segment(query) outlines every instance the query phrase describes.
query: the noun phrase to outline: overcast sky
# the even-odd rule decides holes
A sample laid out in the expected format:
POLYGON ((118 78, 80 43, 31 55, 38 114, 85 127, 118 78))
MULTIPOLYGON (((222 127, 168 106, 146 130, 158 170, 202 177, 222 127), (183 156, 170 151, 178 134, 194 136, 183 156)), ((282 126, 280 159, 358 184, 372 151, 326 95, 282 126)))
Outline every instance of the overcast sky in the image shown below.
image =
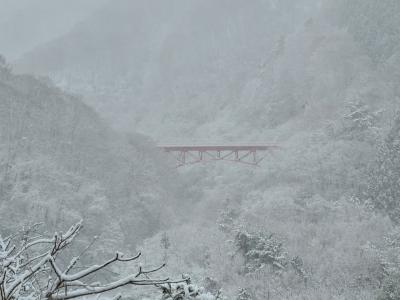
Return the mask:
POLYGON ((82 20, 104 4, 108 0, 4 0, 0 0, 0 52, 9 60, 14 60, 20 57, 24 53, 30 50, 36 46, 69 31, 74 25, 82 20))

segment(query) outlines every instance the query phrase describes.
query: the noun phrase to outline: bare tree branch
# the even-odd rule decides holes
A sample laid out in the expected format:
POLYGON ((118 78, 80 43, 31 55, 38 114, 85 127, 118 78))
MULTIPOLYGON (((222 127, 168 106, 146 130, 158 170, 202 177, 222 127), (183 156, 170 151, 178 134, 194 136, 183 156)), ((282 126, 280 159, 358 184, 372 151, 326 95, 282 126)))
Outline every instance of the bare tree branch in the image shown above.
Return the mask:
MULTIPOLYGON (((22 230, 23 234, 20 247, 11 246, 11 238, 4 239, 0 238, 0 300, 32 299, 66 300, 108 292, 128 285, 143 286, 153 286, 160 287, 160 285, 187 282, 186 278, 182 280, 158 279, 153 279, 148 276, 155 273, 165 267, 165 264, 152 269, 145 270, 140 266, 137 272, 111 282, 101 283, 86 283, 85 279, 97 273, 118 262, 127 263, 140 259, 141 253, 131 257, 126 257, 121 253, 117 252, 114 257, 98 265, 92 265, 74 273, 73 271, 81 257, 82 253, 72 258, 66 267, 60 267, 56 261, 58 256, 62 254, 62 251, 72 243, 82 228, 82 222, 78 222, 72 226, 63 234, 56 233, 53 238, 47 238, 37 234, 37 225, 22 230)), ((120 299, 119 295, 114 299, 120 299)))

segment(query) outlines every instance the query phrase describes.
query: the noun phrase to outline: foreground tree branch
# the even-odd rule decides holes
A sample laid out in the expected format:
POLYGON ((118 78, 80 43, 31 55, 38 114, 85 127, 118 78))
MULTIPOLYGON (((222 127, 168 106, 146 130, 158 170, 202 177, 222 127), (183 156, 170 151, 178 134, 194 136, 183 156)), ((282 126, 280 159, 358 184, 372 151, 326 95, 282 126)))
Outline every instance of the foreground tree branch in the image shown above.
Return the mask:
POLYGON ((63 250, 72 244, 82 228, 82 222, 72 225, 66 233, 60 234, 56 233, 52 239, 37 234, 37 225, 23 231, 20 237, 20 245, 13 244, 18 235, 4 239, 0 237, 0 300, 30 300, 37 299, 64 300, 78 298, 112 291, 128 285, 141 286, 153 286, 157 287, 161 285, 185 282, 189 279, 173 281, 168 278, 153 279, 148 276, 160 270, 166 265, 144 271, 141 267, 134 273, 114 281, 103 283, 97 283, 89 282, 89 277, 93 277, 99 272, 118 262, 127 263, 138 260, 141 256, 141 252, 132 257, 126 257, 121 253, 116 253, 114 257, 100 264, 93 265, 73 273, 80 256, 72 258, 67 266, 63 267, 57 263, 57 257, 63 255, 63 250))

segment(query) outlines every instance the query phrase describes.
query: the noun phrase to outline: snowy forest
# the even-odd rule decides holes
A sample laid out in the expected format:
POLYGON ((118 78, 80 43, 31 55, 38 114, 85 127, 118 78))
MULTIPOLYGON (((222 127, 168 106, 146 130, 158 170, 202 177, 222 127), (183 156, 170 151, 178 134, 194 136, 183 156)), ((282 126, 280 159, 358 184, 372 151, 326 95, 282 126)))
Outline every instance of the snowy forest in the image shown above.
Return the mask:
POLYGON ((0 300, 66 300, 70 299, 117 300, 400 300, 400 0, 0 0, 0 300), (248 149, 244 156, 228 147, 248 149))

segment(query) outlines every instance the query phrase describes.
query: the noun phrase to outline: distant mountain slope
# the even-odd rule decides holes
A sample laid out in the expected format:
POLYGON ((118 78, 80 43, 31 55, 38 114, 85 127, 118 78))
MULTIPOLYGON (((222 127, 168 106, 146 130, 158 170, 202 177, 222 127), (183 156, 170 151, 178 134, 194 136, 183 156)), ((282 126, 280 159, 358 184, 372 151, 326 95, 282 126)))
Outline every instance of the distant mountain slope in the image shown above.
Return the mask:
POLYGON ((318 186, 315 191, 333 198, 340 194, 353 194, 364 172, 360 165, 367 165, 373 155, 374 144, 371 126, 386 130, 395 110, 399 107, 398 71, 400 65, 396 55, 378 66, 344 21, 339 19, 330 5, 344 10, 351 1, 303 1, 264 1, 244 2, 239 0, 229 1, 187 1, 184 9, 173 1, 164 7, 158 0, 146 1, 121 1, 86 22, 62 38, 31 53, 20 62, 19 69, 27 68, 52 77, 61 87, 84 94, 84 101, 94 107, 116 127, 124 129, 134 128, 156 139, 172 143, 189 142, 199 143, 232 142, 276 142, 286 150, 278 152, 279 159, 267 159, 263 162, 266 169, 281 170, 279 185, 302 174, 301 184, 308 178, 321 178, 320 172, 328 164, 332 178, 327 178, 323 188, 318 186), (381 110, 380 121, 357 132, 357 120, 348 120, 352 109, 373 115, 381 110), (112 20, 103 29, 101 20, 112 20), (351 160, 362 161, 352 165, 351 160), (350 178, 342 174, 354 174, 350 178), (338 162, 337 157, 346 157, 338 162))
POLYGON ((132 134, 126 137, 115 132, 91 109, 77 97, 66 94, 48 82, 28 75, 14 75, 3 63, 0 67, 0 217, 3 228, 12 229, 29 222, 44 221, 49 227, 62 228, 80 218, 85 219, 87 231, 90 235, 104 235, 105 243, 110 240, 128 247, 170 221, 168 212, 173 209, 175 201, 175 184, 164 174, 173 172, 165 164, 151 141, 142 136, 132 134), (121 232, 121 237, 115 232, 121 232))
POLYGON ((231 1, 200 1, 196 0, 182 1, 129 1, 121 0, 112 2, 96 15, 75 27, 70 33, 38 48, 24 57, 17 65, 17 69, 49 75, 62 87, 85 94, 85 100, 120 128, 135 127, 153 136, 188 136, 197 127, 221 116, 215 116, 220 113, 235 114, 230 108, 232 103, 247 101, 244 94, 261 80, 268 80, 270 76, 268 63, 279 51, 277 44, 298 25, 306 22, 305 15, 312 14, 313 1, 303 0, 293 5, 292 1, 270 1, 260 0, 249 2, 239 0, 231 1), (154 122, 165 124, 165 131, 160 131, 154 122), (266 75, 253 81, 264 69, 269 70, 266 75), (183 124, 178 129, 175 124, 183 124))
MULTIPOLYGON (((360 12, 349 1, 272 1, 260 0, 248 2, 239 0, 229 1, 162 1, 158 0, 142 1, 118 0, 107 5, 95 15, 78 25, 67 34, 30 52, 17 65, 17 69, 48 75, 65 89, 85 95, 84 100, 119 129, 134 128, 157 139, 172 140, 203 140, 213 136, 216 140, 259 139, 261 135, 267 139, 277 135, 269 130, 285 125, 284 131, 299 127, 299 119, 302 127, 321 126, 320 122, 327 116, 334 119, 342 114, 349 99, 364 98, 373 105, 375 96, 385 102, 394 97, 392 88, 385 87, 383 74, 393 70, 376 70, 370 49, 379 47, 371 41, 364 40, 358 24, 336 18, 337 11, 346 10, 353 21, 371 13, 367 4, 360 6, 360 12), (238 128, 237 123, 245 125, 238 128)), ((369 20, 368 28, 375 28, 381 17, 369 20)), ((376 10, 383 14, 385 6, 379 5, 376 10)), ((391 50, 396 43, 387 42, 391 50)), ((383 68, 393 68, 393 64, 386 64, 383 68)))

